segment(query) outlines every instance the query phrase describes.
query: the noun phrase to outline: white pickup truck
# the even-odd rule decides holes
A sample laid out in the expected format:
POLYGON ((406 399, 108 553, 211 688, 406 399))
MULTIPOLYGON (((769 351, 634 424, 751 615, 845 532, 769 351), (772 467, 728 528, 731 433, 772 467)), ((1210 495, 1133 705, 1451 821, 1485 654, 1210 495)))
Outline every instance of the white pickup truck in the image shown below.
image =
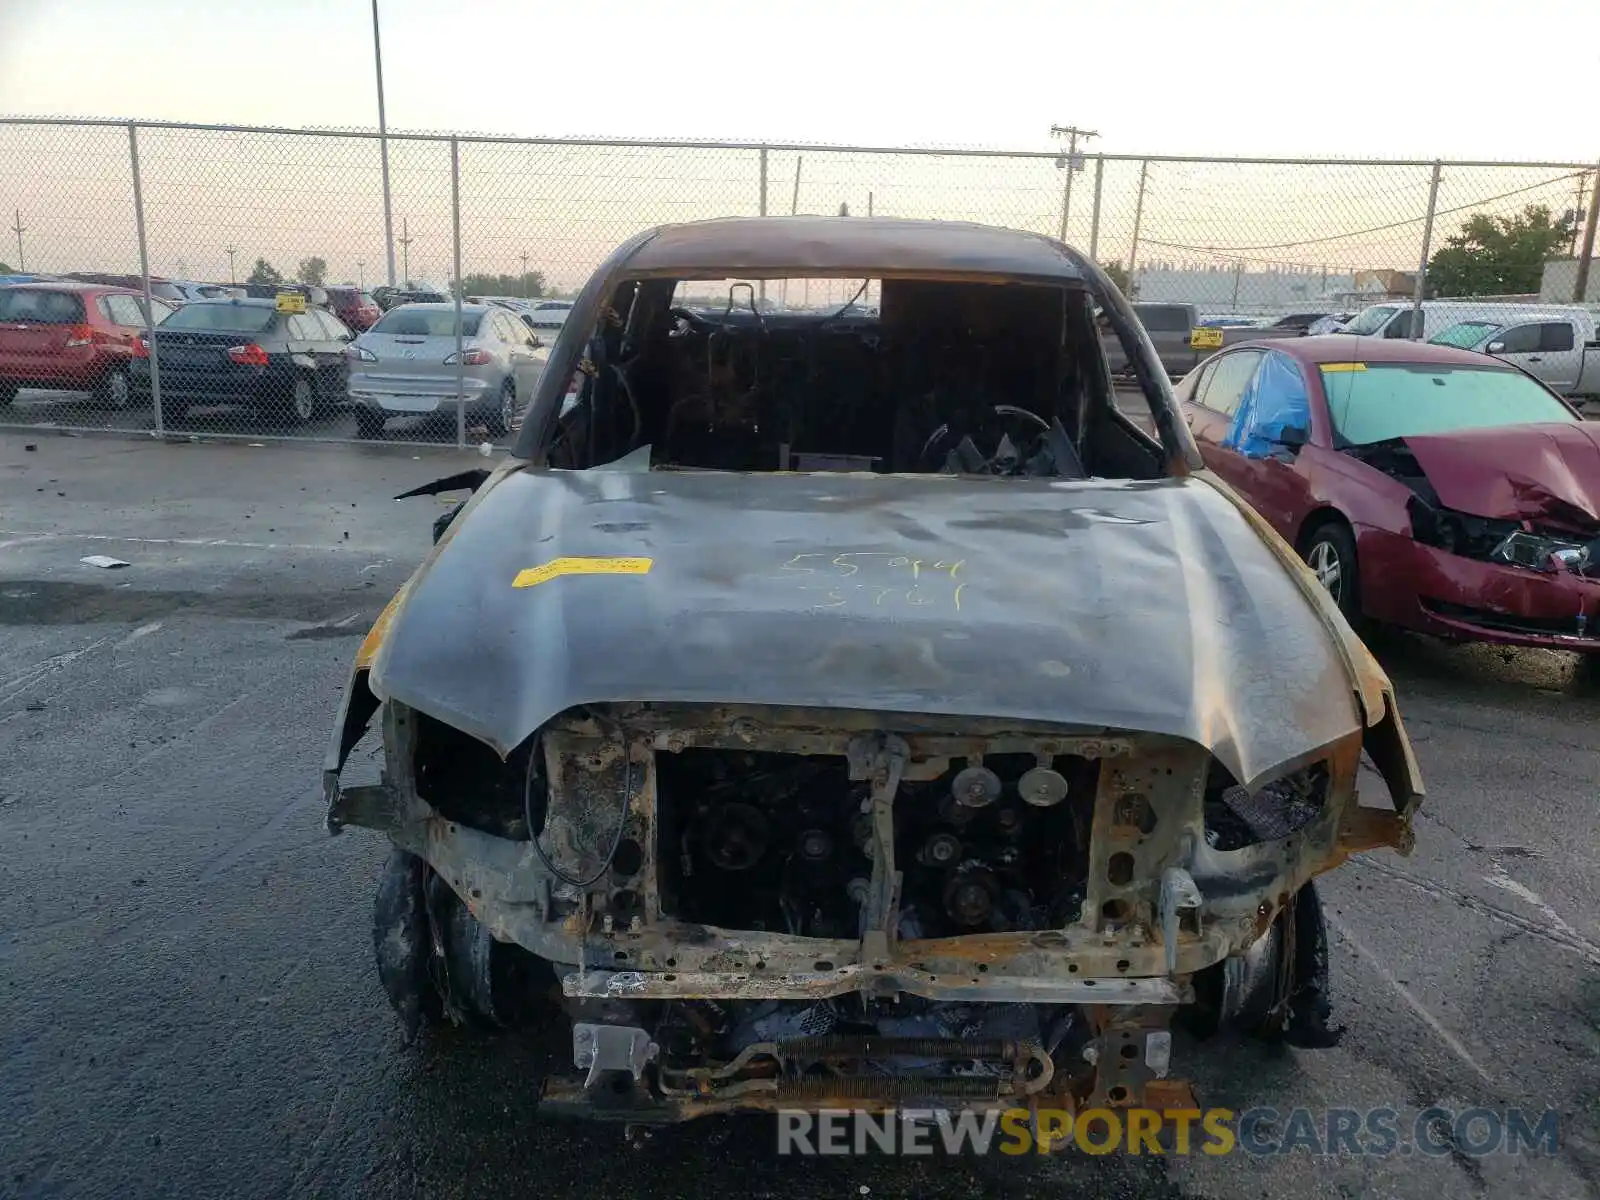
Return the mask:
POLYGON ((1501 311, 1458 321, 1429 339, 1433 343, 1479 351, 1515 364, 1546 383, 1552 389, 1577 402, 1600 401, 1600 348, 1594 315, 1586 309, 1568 306, 1528 308, 1524 311, 1501 311))

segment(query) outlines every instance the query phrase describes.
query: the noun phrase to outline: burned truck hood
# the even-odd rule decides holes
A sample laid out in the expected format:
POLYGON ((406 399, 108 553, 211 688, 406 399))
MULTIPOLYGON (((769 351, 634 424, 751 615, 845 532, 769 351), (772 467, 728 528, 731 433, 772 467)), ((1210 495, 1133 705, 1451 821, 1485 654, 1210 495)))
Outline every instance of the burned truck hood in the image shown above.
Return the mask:
POLYGON ((1361 729, 1361 713, 1340 647, 1301 585, 1227 497, 1199 478, 1144 482, 977 480, 950 477, 523 469, 492 482, 410 584, 372 664, 371 689, 478 737, 504 756, 548 720, 574 705, 622 701, 733 703, 1011 719, 1176 735, 1208 747, 1241 782, 1252 783, 1285 762, 1361 729))
POLYGON ((1403 439, 1443 506, 1491 519, 1552 521, 1581 530, 1600 526, 1600 423, 1541 423, 1409 437, 1403 439))

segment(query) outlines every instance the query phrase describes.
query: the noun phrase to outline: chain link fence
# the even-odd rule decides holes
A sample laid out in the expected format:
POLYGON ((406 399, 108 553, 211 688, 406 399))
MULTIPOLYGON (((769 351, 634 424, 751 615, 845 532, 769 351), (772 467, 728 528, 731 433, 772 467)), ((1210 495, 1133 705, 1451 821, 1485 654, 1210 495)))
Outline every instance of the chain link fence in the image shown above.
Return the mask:
MULTIPOLYGON (((1300 322, 1384 301, 1467 294, 1568 302, 1585 295, 1584 233, 1593 238, 1595 165, 1579 163, 1301 161, 809 146, 449 137, 162 124, 0 119, 0 206, 10 235, 0 245, 0 276, 76 277, 77 287, 0 287, 0 422, 196 433, 474 443, 503 436, 530 390, 561 306, 619 241, 650 225, 731 215, 834 214, 968 220, 1061 236, 1103 263, 1135 301, 1189 306, 1216 323, 1300 322), (394 318, 374 362, 372 336, 352 342, 387 303, 455 300, 472 298, 459 327, 448 307, 394 318), (227 294, 245 288, 259 302, 223 313, 194 301, 227 294), (154 331, 118 288, 144 292, 148 276, 154 331), (277 300, 291 284, 301 300, 277 300)), ((766 297, 791 308, 840 302, 819 291, 766 297)))

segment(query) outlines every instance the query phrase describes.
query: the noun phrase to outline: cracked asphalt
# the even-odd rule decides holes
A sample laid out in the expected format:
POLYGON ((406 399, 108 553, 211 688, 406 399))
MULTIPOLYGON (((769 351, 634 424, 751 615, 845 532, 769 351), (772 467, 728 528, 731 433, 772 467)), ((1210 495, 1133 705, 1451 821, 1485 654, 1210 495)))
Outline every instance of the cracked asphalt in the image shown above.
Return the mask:
MULTIPOLYGON (((323 830, 317 771, 356 640, 425 550, 437 500, 391 501, 394 492, 483 460, 452 451, 378 445, 202 445, 0 432, 0 1197, 316 1196, 811 1197, 1600 1197, 1600 689, 1570 656, 1450 646, 1396 633, 1373 639, 1394 678, 1429 788, 1413 857, 1367 856, 1326 878, 1339 1046, 1315 1051, 1180 1042, 1174 1061, 1208 1107, 1397 1108, 1401 1128, 1427 1107, 1556 1110, 1562 1126, 1555 1155, 1475 1158, 1465 1155, 1202 1157, 777 1158, 771 1122, 719 1119, 661 1133, 637 1151, 615 1129, 541 1119, 534 1100, 549 1047, 538 1035, 487 1041, 443 1032, 406 1047, 371 971, 370 899, 384 844, 359 830, 331 839, 323 830), (79 561, 108 554, 130 565, 106 570, 79 561)), ((376 772, 366 745, 351 772, 376 772)))

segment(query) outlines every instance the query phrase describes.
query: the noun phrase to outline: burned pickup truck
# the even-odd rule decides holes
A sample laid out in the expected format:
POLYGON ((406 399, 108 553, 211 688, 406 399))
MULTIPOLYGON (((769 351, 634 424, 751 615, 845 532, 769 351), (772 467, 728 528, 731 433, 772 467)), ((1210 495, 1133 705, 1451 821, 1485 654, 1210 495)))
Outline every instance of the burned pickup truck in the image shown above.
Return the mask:
POLYGON ((574 305, 508 459, 467 481, 476 487, 360 648, 325 766, 328 825, 380 830, 395 846, 377 890, 378 976, 409 1030, 440 1019, 484 1027, 555 1018, 571 1024, 570 1060, 544 1082, 544 1106, 643 1124, 723 1111, 932 1103, 948 1109, 1141 1103, 1169 1087, 1172 1021, 1312 1042, 1326 1036, 1326 934, 1311 880, 1355 851, 1408 847, 1422 786, 1387 679, 1295 553, 1202 464, 1153 352, 1128 305, 1093 262, 1053 240, 977 225, 783 217, 667 226, 634 237, 605 262, 574 305), (1106 312, 1136 368, 1148 419, 1118 410, 1094 315, 1106 312), (344 787, 340 771, 370 725, 383 736, 382 783, 344 787), (1363 753, 1388 790, 1382 803, 1357 804, 1363 753), (804 290, 838 305, 799 312, 760 302, 804 290))

